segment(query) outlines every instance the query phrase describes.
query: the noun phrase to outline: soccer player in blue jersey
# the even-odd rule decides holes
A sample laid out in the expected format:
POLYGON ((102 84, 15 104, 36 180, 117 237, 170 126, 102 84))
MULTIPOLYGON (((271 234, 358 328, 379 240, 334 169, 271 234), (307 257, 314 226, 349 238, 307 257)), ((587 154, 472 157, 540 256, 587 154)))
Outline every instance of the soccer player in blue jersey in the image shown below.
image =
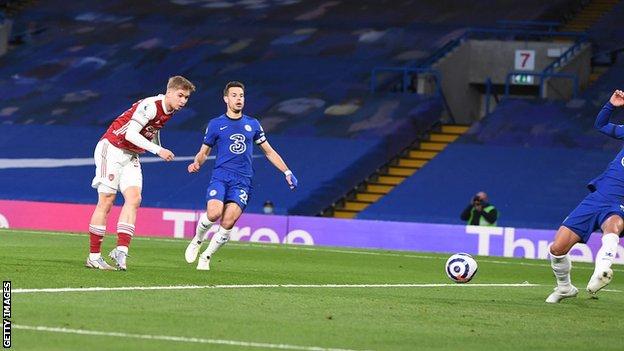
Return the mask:
MULTIPOLYGON (((566 298, 575 297, 578 293, 578 289, 572 285, 570 277, 571 263, 568 253, 575 244, 579 242, 585 243, 593 232, 600 228, 603 232, 602 245, 595 258, 595 269, 585 289, 594 296, 598 291, 610 283, 613 273, 611 267, 618 250, 619 239, 624 228, 624 147, 603 173, 591 181, 588 185, 590 192, 563 222, 556 235, 553 243, 550 247, 551 265, 557 281, 557 286, 545 301, 549 303, 556 303, 566 298)), ((624 105, 624 91, 616 90, 597 116, 594 127, 601 132, 616 139, 624 140, 624 125, 618 125, 608 122, 614 109, 624 105)))
POLYGON ((216 159, 206 196, 207 202, 207 211, 201 215, 196 228, 196 233, 186 249, 185 258, 188 263, 194 262, 209 229, 217 220, 221 219, 220 227, 211 240, 206 250, 200 255, 197 266, 197 270, 209 270, 210 259, 220 247, 224 245, 229 239, 231 230, 245 209, 250 195, 253 172, 252 163, 252 154, 254 142, 262 150, 270 162, 284 174, 286 182, 291 189, 296 189, 298 182, 281 157, 270 145, 258 120, 243 114, 243 110, 245 99, 245 89, 242 83, 234 81, 226 85, 223 92, 223 98, 226 105, 226 113, 209 121, 201 148, 188 168, 189 173, 198 172, 213 148, 217 149, 216 159))

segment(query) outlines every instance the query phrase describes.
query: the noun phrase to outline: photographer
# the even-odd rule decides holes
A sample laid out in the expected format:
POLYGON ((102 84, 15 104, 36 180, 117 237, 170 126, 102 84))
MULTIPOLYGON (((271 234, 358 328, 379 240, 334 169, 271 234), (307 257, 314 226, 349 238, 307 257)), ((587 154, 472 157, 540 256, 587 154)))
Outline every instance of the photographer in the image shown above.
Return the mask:
POLYGON ((466 221, 468 225, 493 226, 497 226, 498 212, 495 207, 488 202, 488 195, 484 192, 478 192, 472 199, 470 204, 464 209, 460 216, 461 220, 466 221))

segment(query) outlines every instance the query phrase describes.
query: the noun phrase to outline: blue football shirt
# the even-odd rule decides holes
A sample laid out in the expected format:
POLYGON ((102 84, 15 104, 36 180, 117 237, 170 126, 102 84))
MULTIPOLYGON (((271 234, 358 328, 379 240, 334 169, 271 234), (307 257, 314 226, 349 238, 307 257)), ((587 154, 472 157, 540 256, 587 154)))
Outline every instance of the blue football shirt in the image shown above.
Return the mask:
POLYGON ((203 141, 203 143, 212 148, 216 148, 217 152, 214 170, 223 169, 238 174, 242 176, 251 178, 253 174, 252 160, 253 144, 259 145, 266 141, 266 137, 258 120, 254 118, 244 115, 238 119, 233 119, 224 114, 209 121, 203 141))
MULTIPOLYGON (((622 149, 610 163, 605 171, 589 183, 588 187, 592 192, 597 190, 604 195, 619 202, 624 201, 624 149, 622 149)), ((607 135, 617 139, 624 140, 624 126, 615 124, 608 122, 615 107, 611 103, 607 102, 598 115, 595 122, 595 128, 607 135)))

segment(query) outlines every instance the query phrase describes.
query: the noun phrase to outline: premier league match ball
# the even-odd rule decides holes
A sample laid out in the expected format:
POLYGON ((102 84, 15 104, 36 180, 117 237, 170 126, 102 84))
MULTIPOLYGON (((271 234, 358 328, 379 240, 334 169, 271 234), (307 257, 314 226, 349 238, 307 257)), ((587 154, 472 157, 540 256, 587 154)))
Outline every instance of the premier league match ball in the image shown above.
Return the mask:
POLYGON ((446 261, 445 270, 448 277, 452 280, 457 283, 466 283, 470 281, 475 275, 477 271, 478 267, 477 263, 474 258, 470 255, 466 253, 458 253, 453 255, 446 261))

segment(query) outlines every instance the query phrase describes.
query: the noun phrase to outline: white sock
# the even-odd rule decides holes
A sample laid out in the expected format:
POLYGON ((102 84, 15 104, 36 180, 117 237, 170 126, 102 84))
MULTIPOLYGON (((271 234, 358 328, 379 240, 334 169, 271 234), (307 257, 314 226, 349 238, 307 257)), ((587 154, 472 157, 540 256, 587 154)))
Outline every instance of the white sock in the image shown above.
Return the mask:
POLYGON ((100 258, 101 258, 101 253, 89 253, 89 259, 92 261, 94 261, 100 258))
POLYGON ((556 256, 550 253, 551 265, 559 287, 569 287, 571 284, 570 272, 571 268, 571 262, 568 255, 556 256))
POLYGON ((228 241, 230 237, 231 229, 225 229, 221 227, 213 236, 209 244, 207 249, 200 255, 203 259, 213 256, 216 251, 228 241))
POLYGON ((124 252, 127 256, 128 253, 128 247, 126 246, 116 246, 117 250, 124 252))
POLYGON ((196 227, 196 233, 193 239, 193 241, 197 241, 202 242, 206 239, 206 234, 207 232, 212 226, 215 222, 211 222, 208 218, 206 213, 204 211, 200 217, 196 227))
POLYGON ((602 245, 596 256, 595 261, 595 266, 594 275, 598 275, 610 268, 615 258, 617 251, 619 240, 619 236, 614 233, 607 233, 602 236, 602 245))

